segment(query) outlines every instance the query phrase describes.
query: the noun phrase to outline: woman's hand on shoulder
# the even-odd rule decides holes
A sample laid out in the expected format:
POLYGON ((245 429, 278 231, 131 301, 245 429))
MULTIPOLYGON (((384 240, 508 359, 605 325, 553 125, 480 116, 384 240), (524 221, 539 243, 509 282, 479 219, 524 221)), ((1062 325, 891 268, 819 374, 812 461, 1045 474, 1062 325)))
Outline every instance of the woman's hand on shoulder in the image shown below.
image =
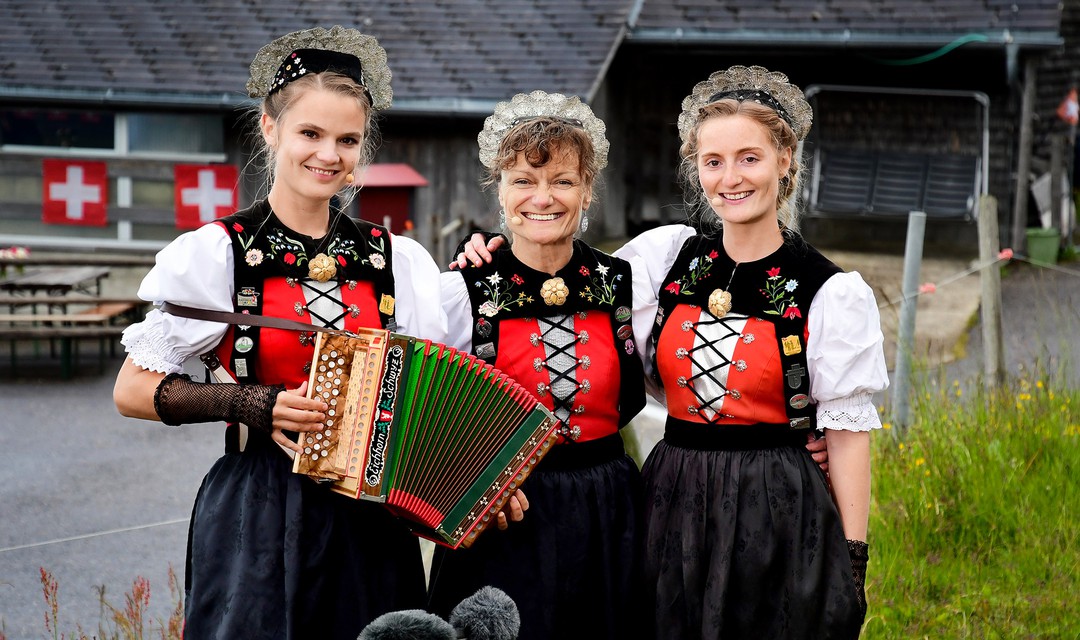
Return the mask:
POLYGON ((448 265, 450 269, 463 269, 471 263, 477 267, 484 263, 490 263, 492 259, 492 253, 502 246, 506 239, 499 235, 494 236, 488 241, 483 233, 474 233, 469 241, 465 243, 465 250, 458 254, 457 258, 448 265))

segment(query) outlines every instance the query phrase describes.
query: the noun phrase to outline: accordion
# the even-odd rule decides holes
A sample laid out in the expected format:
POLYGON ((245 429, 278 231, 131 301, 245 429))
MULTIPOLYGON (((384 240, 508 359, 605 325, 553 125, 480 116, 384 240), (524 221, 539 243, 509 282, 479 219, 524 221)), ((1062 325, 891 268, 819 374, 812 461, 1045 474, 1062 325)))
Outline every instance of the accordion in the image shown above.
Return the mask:
POLYGON ((308 387, 308 397, 320 397, 329 407, 323 432, 301 433, 302 452, 294 457, 293 471, 330 484, 332 490, 354 498, 382 502, 405 521, 416 534, 449 548, 468 547, 482 531, 496 522, 497 513, 555 442, 558 420, 522 386, 483 360, 448 346, 384 330, 366 329, 351 334, 318 332, 308 387))

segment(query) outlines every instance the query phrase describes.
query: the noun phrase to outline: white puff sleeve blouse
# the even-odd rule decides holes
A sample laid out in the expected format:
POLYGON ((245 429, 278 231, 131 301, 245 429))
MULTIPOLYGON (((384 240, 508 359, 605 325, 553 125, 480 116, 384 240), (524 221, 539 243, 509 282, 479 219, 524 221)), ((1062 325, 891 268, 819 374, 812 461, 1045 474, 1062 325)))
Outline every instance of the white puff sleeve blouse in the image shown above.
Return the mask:
MULTIPOLYGON (((234 295, 233 254, 227 232, 218 225, 210 224, 180 236, 158 253, 155 264, 139 286, 138 297, 158 305, 166 301, 180 305, 212 310, 232 312, 234 295)), ((172 316, 156 309, 149 312, 143 321, 133 324, 124 331, 121 341, 135 365, 165 374, 182 372, 185 362, 214 348, 224 335, 227 328, 225 324, 172 316)), ((438 341, 445 340, 447 324, 440 305, 439 269, 422 245, 407 237, 391 236, 393 274, 395 282, 395 315, 400 333, 438 341)))

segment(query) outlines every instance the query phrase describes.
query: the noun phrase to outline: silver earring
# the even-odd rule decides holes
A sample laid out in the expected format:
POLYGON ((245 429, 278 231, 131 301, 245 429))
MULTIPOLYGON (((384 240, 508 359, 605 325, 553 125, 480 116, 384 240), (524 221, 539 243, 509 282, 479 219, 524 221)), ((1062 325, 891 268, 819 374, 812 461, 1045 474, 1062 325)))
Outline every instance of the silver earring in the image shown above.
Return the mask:
POLYGON ((587 231, 589 224, 589 220, 587 216, 587 209, 582 209, 581 214, 580 230, 583 235, 587 231))
POLYGON ((501 208, 498 215, 499 220, 499 224, 502 228, 506 226, 506 218, 505 209, 501 208))

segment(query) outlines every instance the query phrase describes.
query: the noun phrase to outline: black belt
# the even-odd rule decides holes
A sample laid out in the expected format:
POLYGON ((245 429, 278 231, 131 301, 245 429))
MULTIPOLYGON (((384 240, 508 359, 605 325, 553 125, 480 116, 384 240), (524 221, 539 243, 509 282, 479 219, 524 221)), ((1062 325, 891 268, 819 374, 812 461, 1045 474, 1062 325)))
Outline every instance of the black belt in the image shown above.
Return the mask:
POLYGON ((664 441, 669 445, 684 448, 703 450, 747 450, 785 447, 806 446, 808 430, 793 431, 788 424, 759 423, 750 425, 721 425, 691 422, 675 418, 668 415, 665 427, 664 441))
POLYGON ((582 442, 569 441, 555 445, 551 449, 537 466, 537 472, 575 470, 594 466, 619 459, 625 454, 623 440, 618 432, 601 438, 582 442))

